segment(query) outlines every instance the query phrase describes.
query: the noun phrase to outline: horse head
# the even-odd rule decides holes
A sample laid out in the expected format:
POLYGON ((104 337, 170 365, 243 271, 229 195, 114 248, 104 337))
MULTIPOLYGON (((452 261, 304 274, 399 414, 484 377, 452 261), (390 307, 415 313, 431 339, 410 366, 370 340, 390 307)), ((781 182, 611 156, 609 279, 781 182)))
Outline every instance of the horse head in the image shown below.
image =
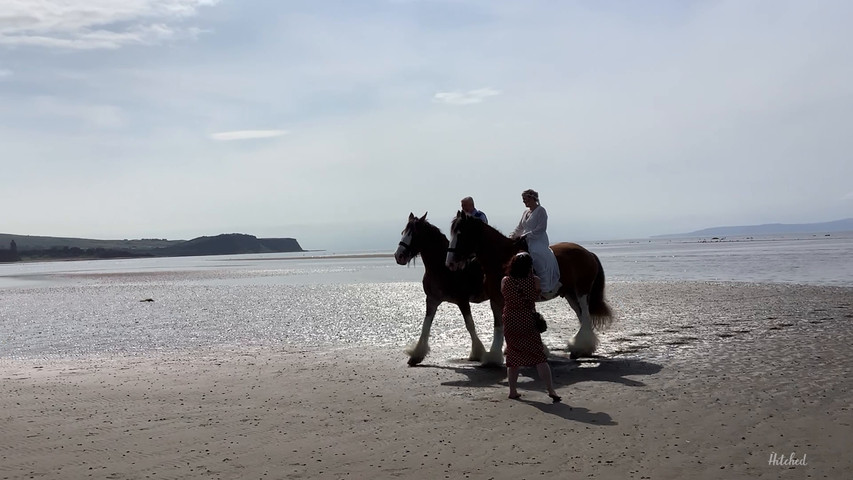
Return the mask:
POLYGON ((458 270, 463 268, 471 257, 476 253, 476 247, 480 242, 483 232, 484 223, 478 219, 466 214, 460 210, 452 222, 450 232, 451 236, 450 240, 450 244, 447 250, 446 265, 450 270, 458 270))
POLYGON ((402 236, 395 254, 395 260, 400 265, 406 265, 420 253, 421 246, 420 243, 419 232, 423 227, 426 222, 426 212, 422 217, 418 218, 412 213, 410 213, 407 224, 402 232, 402 236))

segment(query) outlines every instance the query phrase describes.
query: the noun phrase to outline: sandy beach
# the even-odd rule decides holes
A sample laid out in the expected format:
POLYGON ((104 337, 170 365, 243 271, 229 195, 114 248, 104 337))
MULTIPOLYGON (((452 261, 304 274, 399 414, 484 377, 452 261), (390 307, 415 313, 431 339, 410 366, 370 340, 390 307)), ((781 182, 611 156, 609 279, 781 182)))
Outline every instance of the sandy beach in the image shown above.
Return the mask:
POLYGON ((407 367, 402 348, 296 348, 210 349, 131 356, 36 360, 0 359, 0 479, 56 478, 155 479, 420 478, 632 478, 641 479, 722 478, 845 478, 853 468, 850 393, 853 389, 853 289, 723 284, 655 284, 611 285, 610 298, 621 299, 621 323, 640 313, 628 307, 647 303, 656 316, 679 316, 686 332, 700 322, 708 329, 680 336, 655 350, 657 331, 631 332, 603 339, 610 352, 601 358, 573 361, 555 347, 551 359, 555 383, 565 403, 551 404, 533 370, 521 373, 521 400, 508 400, 505 372, 433 353, 421 367, 407 367))

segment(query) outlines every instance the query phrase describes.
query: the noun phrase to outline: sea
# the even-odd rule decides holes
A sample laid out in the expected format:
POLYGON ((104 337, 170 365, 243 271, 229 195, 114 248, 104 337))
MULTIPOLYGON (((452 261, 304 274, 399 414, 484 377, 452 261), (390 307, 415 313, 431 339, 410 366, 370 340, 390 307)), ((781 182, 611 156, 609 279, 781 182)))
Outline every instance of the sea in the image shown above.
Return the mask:
MULTIPOLYGON (((0 359, 71 358, 85 356, 119 356, 225 348, 343 348, 363 346, 382 347, 402 356, 404 347, 418 339, 423 319, 425 297, 420 284, 424 269, 418 258, 405 267, 396 264, 392 255, 397 238, 386 252, 329 252, 43 262, 0 264, 0 359)), ((639 298, 628 301, 615 298, 612 290, 630 292, 630 285, 723 283, 729 285, 799 285, 839 289, 853 288, 853 233, 832 233, 713 238, 661 238, 587 242, 583 245, 598 255, 605 269, 611 302, 640 317, 655 300, 639 298)), ((466 357, 470 342, 459 312, 454 305, 443 304, 433 324, 431 347, 446 359, 466 357)), ((564 301, 554 300, 543 310, 551 321, 548 339, 570 335, 577 327, 576 319, 557 325, 557 317, 575 318, 564 301)), ((492 336, 491 314, 487 304, 478 304, 472 309, 483 343, 488 347, 492 336)), ((625 335, 618 325, 607 339, 625 335)), ((615 344, 607 346, 611 353, 620 351, 615 344)))

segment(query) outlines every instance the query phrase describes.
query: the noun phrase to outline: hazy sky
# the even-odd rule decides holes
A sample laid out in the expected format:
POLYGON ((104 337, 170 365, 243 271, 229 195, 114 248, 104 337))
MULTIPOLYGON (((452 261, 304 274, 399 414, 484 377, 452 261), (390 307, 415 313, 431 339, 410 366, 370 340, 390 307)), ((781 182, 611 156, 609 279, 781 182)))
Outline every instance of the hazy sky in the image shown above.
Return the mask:
POLYGON ((209 0, 0 0, 0 232, 52 236, 184 239, 227 232, 296 237, 306 249, 394 249, 409 212, 424 213, 445 232, 463 197, 471 194, 495 226, 508 233, 522 214, 521 190, 535 188, 549 213, 551 241, 633 238, 724 225, 818 222, 853 217, 853 34, 849 27, 853 6, 850 1, 634 1, 372 0, 359 1, 209 0))

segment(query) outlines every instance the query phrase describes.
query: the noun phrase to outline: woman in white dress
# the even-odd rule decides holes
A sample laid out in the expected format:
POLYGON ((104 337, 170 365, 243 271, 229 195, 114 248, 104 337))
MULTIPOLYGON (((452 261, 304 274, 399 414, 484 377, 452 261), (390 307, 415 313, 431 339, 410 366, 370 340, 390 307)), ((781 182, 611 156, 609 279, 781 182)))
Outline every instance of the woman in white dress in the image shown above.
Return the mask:
POLYGON ((555 292, 561 285, 559 267, 555 255, 551 250, 548 236, 546 231, 548 218, 545 208, 540 205, 538 193, 530 188, 522 193, 522 201, 527 208, 524 212, 518 225, 509 237, 515 239, 524 238, 527 243, 528 249, 533 261, 533 267, 536 275, 540 278, 543 295, 555 292))

